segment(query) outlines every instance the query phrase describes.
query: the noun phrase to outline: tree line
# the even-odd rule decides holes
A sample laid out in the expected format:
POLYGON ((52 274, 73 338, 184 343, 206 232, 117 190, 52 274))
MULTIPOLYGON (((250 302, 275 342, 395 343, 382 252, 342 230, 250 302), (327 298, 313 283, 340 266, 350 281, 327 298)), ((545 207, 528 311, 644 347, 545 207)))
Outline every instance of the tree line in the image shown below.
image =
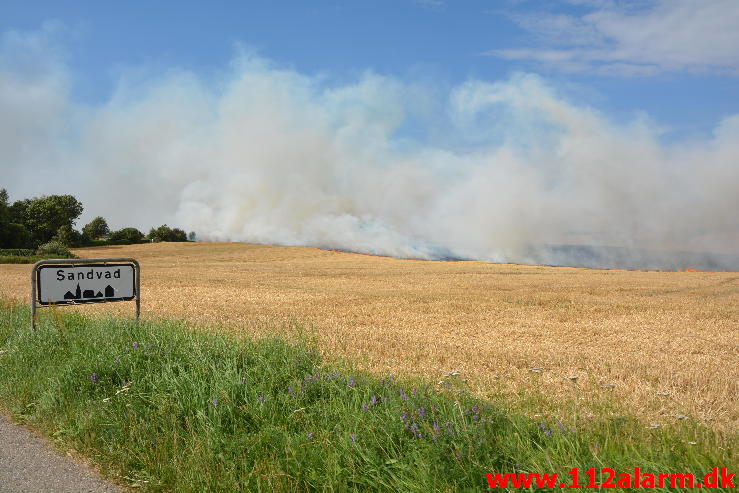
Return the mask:
MULTIPOLYGON (((72 195, 52 195, 18 200, 11 203, 6 189, 0 189, 0 249, 36 249, 50 242, 57 242, 68 247, 133 244, 146 242, 177 241, 188 241, 188 236, 182 229, 169 227, 165 224, 156 228, 152 228, 147 235, 132 226, 111 232, 106 221, 102 216, 96 217, 78 231, 74 227, 83 210, 83 204, 72 195)), ((190 232, 189 239, 194 240, 195 234, 190 232)))

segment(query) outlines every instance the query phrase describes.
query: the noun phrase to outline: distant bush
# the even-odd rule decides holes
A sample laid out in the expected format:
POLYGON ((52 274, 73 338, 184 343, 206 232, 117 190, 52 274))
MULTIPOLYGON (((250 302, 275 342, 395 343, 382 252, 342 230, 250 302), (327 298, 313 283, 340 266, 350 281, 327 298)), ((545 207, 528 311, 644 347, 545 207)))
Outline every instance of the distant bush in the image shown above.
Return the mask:
POLYGON ((89 223, 82 228, 82 232, 85 237, 89 240, 96 240, 105 237, 110 234, 110 230, 106 221, 102 216, 98 216, 89 223))
POLYGON ((39 255, 44 255, 42 256, 51 255, 55 256, 58 258, 75 258, 75 257, 64 243, 56 240, 53 240, 39 246, 37 253, 39 255))
POLYGON ((141 243, 145 237, 143 233, 137 229, 132 227, 128 227, 117 231, 111 232, 108 238, 108 243, 113 245, 132 244, 141 243))
POLYGON ((32 256, 35 254, 35 250, 31 249, 0 249, 0 256, 32 256))
POLYGON ((157 228, 152 228, 147 236, 150 241, 157 242, 183 242, 187 241, 187 236, 184 230, 177 228, 171 228, 165 224, 157 228))

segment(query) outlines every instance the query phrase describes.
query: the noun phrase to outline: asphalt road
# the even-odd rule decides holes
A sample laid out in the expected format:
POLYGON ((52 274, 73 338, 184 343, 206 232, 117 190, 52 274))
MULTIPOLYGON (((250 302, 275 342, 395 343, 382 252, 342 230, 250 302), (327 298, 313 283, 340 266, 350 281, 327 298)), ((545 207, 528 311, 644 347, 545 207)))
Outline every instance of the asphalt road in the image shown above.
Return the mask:
POLYGON ((36 436, 24 428, 13 423, 0 413, 0 493, 122 493, 124 490, 100 478, 91 470, 69 458, 54 451, 44 439, 36 436))

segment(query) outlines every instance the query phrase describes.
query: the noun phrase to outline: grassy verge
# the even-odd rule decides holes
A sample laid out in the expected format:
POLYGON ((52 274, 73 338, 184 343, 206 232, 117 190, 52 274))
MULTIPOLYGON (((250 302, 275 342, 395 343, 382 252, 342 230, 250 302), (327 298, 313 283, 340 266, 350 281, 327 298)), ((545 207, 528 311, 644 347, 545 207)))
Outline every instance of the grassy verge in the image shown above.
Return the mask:
POLYGON ((61 257, 58 255, 0 255, 0 264, 31 264, 35 263, 40 260, 51 259, 57 259, 61 257))
POLYGON ((639 466, 645 472, 691 472, 701 477, 714 466, 735 466, 734 446, 706 429, 688 423, 669 429, 646 430, 636 419, 601 420, 585 431, 526 418, 491 403, 476 400, 454 390, 432 391, 421 383, 361 374, 322 360, 308 345, 290 344, 278 339, 249 340, 191 330, 174 322, 139 323, 118 319, 90 319, 61 309, 44 318, 36 331, 30 331, 27 308, 2 301, 0 305, 0 404, 13 414, 93 459, 110 475, 149 491, 294 491, 317 490, 346 491, 477 491, 487 487, 486 472, 557 472, 562 474, 574 467, 610 467, 621 473, 639 466))

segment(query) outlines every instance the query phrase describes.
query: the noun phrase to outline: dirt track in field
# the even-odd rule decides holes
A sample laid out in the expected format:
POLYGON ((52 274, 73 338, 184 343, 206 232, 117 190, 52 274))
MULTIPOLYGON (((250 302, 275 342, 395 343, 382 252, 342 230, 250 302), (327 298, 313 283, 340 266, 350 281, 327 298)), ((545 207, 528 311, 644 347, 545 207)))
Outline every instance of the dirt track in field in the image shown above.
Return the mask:
MULTIPOLYGON (((575 395, 582 407, 578 414, 587 418, 589 404, 600 410, 604 401, 642 416, 646 421, 668 425, 683 414, 720 429, 738 429, 739 409, 739 273, 643 272, 487 264, 480 262, 435 262, 392 259, 298 247, 281 247, 227 243, 182 243, 110 247, 76 250, 80 257, 133 256, 142 263, 142 313, 145 318, 164 317, 184 318, 199 325, 215 324, 223 330, 252 334, 288 330, 296 323, 304 326, 319 339, 325 354, 351 357, 362 367, 380 373, 421 375, 435 382, 452 370, 460 371, 473 390, 484 395, 526 389, 541 390, 549 398, 528 404, 545 412, 557 412, 556 403, 570 402, 575 395), (564 377, 578 376, 577 384, 564 377)), ((0 296, 27 299, 30 265, 0 265, 0 296)), ((106 311, 133 313, 131 302, 83 307, 84 312, 106 311)))

